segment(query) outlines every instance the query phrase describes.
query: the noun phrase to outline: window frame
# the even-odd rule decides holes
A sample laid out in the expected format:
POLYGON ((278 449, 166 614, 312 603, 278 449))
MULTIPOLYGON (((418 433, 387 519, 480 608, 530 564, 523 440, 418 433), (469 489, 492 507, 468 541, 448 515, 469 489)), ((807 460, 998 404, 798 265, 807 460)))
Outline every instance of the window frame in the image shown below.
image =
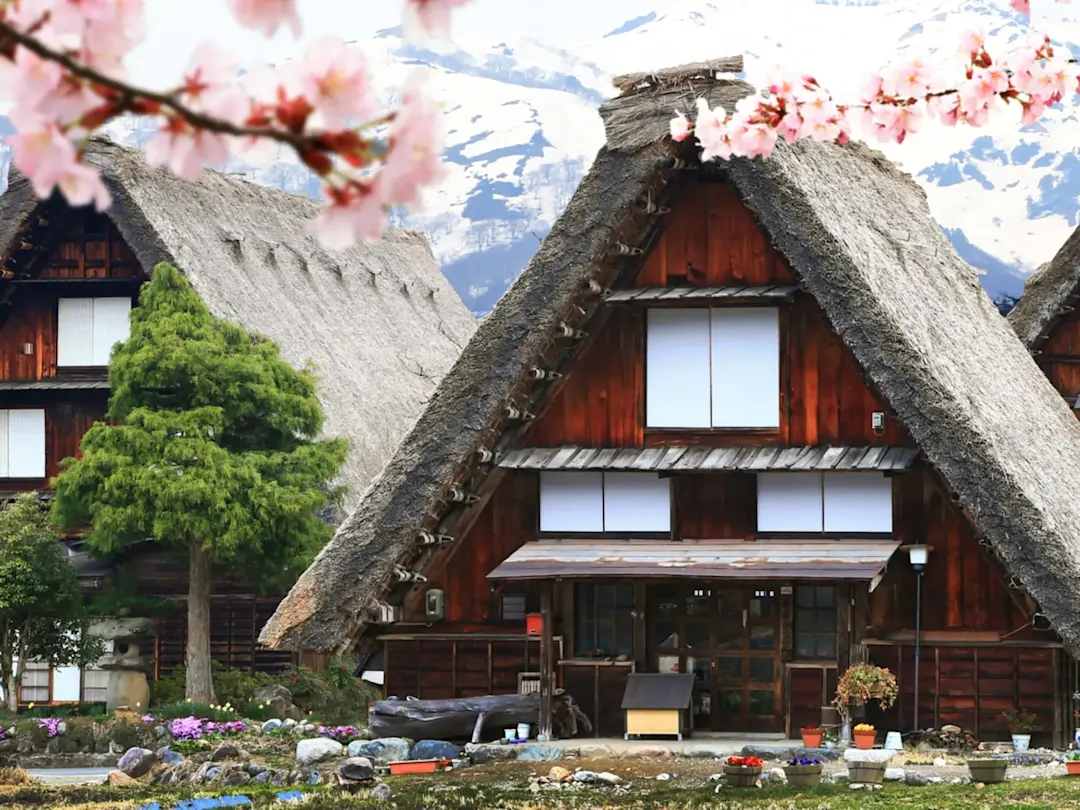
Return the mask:
POLYGON ((0 409, 0 418, 4 419, 3 429, 0 433, 0 442, 7 442, 0 453, 4 466, 0 468, 0 481, 35 481, 49 478, 49 460, 48 456, 49 434, 49 418, 48 409, 44 407, 13 407, 0 409), (12 475, 12 460, 15 455, 12 451, 14 435, 11 428, 11 414, 17 412, 29 412, 41 415, 40 421, 41 429, 40 459, 41 465, 41 475, 12 475))
POLYGON ((634 612, 637 608, 635 588, 633 582, 614 580, 592 580, 574 582, 572 591, 573 605, 572 617, 573 639, 573 657, 580 659, 592 659, 625 657, 629 660, 634 660, 636 649, 636 633, 634 612), (609 627, 616 650, 605 651, 603 656, 589 655, 598 649, 601 624, 609 627), (612 602, 610 608, 611 618, 602 621, 598 599, 600 588, 611 588, 612 602), (583 609, 585 602, 583 595, 585 589, 592 589, 591 609, 592 614, 588 622, 583 622, 583 609), (618 646, 620 632, 627 632, 629 640, 629 649, 621 652, 618 646), (620 591, 629 599, 624 614, 620 614, 620 591), (592 627, 589 633, 583 632, 583 623, 592 627), (590 646, 583 646, 582 641, 587 635, 590 646))
POLYGON ((104 363, 97 355, 99 348, 99 338, 96 331, 95 325, 99 300, 126 300, 128 304, 126 313, 127 319, 127 328, 125 338, 112 341, 109 345, 109 349, 118 342, 122 342, 130 339, 130 315, 135 306, 131 296, 122 295, 68 296, 61 295, 57 300, 56 307, 56 366, 58 373, 77 372, 84 370, 102 370, 107 369, 111 355, 104 358, 104 363), (64 301, 81 302, 89 302, 90 315, 89 334, 85 339, 90 355, 88 363, 69 363, 61 362, 61 358, 68 340, 62 338, 61 320, 64 301))
POLYGON ((792 658, 797 661, 836 661, 838 654, 838 636, 840 631, 838 613, 838 607, 841 596, 840 589, 834 585, 814 585, 804 584, 795 586, 792 611, 792 658), (824 614, 831 617, 832 654, 820 655, 820 640, 830 637, 830 632, 817 629, 819 616, 824 614), (806 655, 799 652, 799 635, 812 636, 814 655, 806 655), (808 611, 812 616, 815 629, 811 630, 804 629, 800 630, 800 616, 805 617, 808 611), (810 592, 814 593, 813 606, 800 606, 800 593, 810 592), (822 591, 831 591, 831 605, 821 605, 819 601, 822 591))
POLYGON ((536 488, 537 504, 536 523, 537 537, 544 538, 579 539, 598 538, 623 538, 662 539, 673 538, 678 522, 674 513, 676 501, 673 483, 674 478, 647 471, 637 472, 622 470, 589 470, 585 471, 571 470, 541 470, 536 477, 536 488), (619 475, 624 474, 651 478, 666 483, 668 508, 667 513, 667 529, 639 530, 607 529, 606 500, 607 474, 619 475), (581 473, 593 473, 600 476, 601 512, 601 528, 597 530, 584 530, 576 529, 568 530, 544 528, 543 515, 543 481, 545 476, 581 473))
POLYGON ((683 436, 699 435, 704 437, 727 434, 762 436, 774 436, 782 434, 787 424, 787 407, 790 372, 790 350, 789 343, 791 302, 785 301, 758 302, 749 300, 733 303, 705 300, 696 305, 680 301, 678 306, 652 305, 644 308, 643 323, 643 363, 642 376, 644 387, 642 419, 647 446, 651 435, 661 441, 663 436, 672 434, 683 436), (733 310, 766 309, 777 311, 777 341, 778 359, 777 400, 778 408, 776 426, 767 427, 741 426, 676 427, 650 425, 647 405, 650 380, 649 369, 649 312, 653 310, 673 310, 706 310, 709 314, 709 337, 710 371, 708 384, 710 393, 709 412, 710 425, 713 417, 712 338, 712 310, 733 310))
POLYGON ((768 471, 755 473, 755 535, 765 537, 794 537, 839 538, 861 537, 876 538, 892 537, 896 529, 893 477, 882 471, 862 470, 858 471, 793 472, 787 471, 768 471), (885 482, 885 488, 888 492, 888 520, 890 528, 886 532, 879 529, 830 529, 826 522, 826 479, 838 476, 862 476, 864 480, 879 479, 885 482), (821 529, 771 529, 761 530, 761 476, 773 477, 788 476, 818 477, 820 500, 821 529))

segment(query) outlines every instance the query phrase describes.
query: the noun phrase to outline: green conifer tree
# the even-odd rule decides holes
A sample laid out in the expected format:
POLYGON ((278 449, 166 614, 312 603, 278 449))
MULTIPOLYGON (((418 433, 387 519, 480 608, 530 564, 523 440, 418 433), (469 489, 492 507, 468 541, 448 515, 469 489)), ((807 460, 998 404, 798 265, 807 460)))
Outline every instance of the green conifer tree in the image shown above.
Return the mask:
POLYGON ((81 441, 82 459, 66 459, 55 482, 54 520, 67 530, 86 525, 89 545, 100 553, 116 553, 136 541, 153 540, 185 554, 189 571, 187 669, 186 697, 201 702, 213 701, 210 649, 210 593, 214 566, 232 566, 258 585, 300 571, 332 534, 319 512, 338 494, 329 488, 347 453, 345 440, 317 439, 324 421, 311 368, 299 372, 281 358, 276 344, 214 317, 180 272, 167 264, 158 265, 131 315, 131 338, 113 349, 109 372, 111 395, 106 423, 97 423, 81 441))

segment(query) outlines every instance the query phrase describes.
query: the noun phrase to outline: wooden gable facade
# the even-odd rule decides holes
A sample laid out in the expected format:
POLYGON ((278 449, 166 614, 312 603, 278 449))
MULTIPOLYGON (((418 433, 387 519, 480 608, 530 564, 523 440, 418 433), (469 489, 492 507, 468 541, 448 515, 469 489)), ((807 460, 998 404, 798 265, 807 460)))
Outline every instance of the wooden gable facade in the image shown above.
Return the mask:
POLYGON ((901 698, 886 714, 871 706, 868 719, 882 729, 958 725, 982 739, 1007 739, 1003 711, 1021 706, 1039 715, 1044 741, 1060 740, 1067 729, 1060 703, 1066 660, 1056 635, 1034 623, 1035 604, 1016 590, 884 398, 872 386, 822 310, 722 176, 684 172, 659 231, 630 277, 607 294, 574 361, 563 367, 529 425, 497 461, 499 482, 465 533, 436 553, 423 582, 412 586, 392 624, 376 628, 385 646, 386 694, 436 700, 535 689, 541 666, 541 637, 527 633, 530 614, 549 617, 556 682, 581 704, 599 736, 623 735, 622 694, 630 672, 694 672, 693 725, 707 731, 767 731, 797 737, 800 724, 820 722, 846 666, 867 661, 890 668, 898 678, 901 698), (711 386, 690 342, 665 355, 650 340, 652 325, 681 314, 722 319, 723 350, 737 355, 744 343, 740 324, 775 323, 775 356, 753 355, 776 390, 760 392, 760 374, 731 359, 738 386, 724 388, 724 355, 713 338, 711 386), (656 427, 649 413, 695 396, 704 384, 712 399, 764 397, 777 410, 750 429, 734 426, 656 427), (933 549, 922 580, 920 667, 915 685, 916 575, 902 546, 927 543, 933 549), (816 527, 784 512, 807 494, 793 479, 821 481, 824 517, 816 527), (581 511, 582 526, 556 518, 545 528, 545 497, 581 511), (600 486, 600 511, 588 517, 585 491, 600 486), (635 478, 650 479, 650 487, 611 492, 635 478))

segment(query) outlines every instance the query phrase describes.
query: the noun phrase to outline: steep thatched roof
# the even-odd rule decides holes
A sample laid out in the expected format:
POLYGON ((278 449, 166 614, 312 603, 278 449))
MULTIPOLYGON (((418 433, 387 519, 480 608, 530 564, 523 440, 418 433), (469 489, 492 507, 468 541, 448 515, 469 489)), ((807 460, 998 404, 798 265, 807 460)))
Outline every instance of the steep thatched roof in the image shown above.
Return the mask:
MULTIPOLYGON (((1080 652, 1080 618, 1074 596, 1080 591, 1080 505, 1072 486, 1080 477, 1080 426, 983 292, 975 272, 960 259, 932 219, 922 190, 906 175, 866 146, 803 142, 781 146, 770 160, 734 159, 724 166, 727 176, 865 370, 1007 566, 1036 599, 1073 652, 1080 652)), ((740 82, 696 80, 685 86, 677 76, 634 91, 601 107, 609 138, 563 215, 526 270, 482 324, 416 424, 359 505, 265 626, 260 640, 276 647, 346 649, 369 620, 368 609, 388 591, 395 564, 421 569, 424 557, 417 532, 453 525, 445 488, 453 482, 480 492, 488 475, 477 447, 492 448, 507 429, 507 403, 526 408, 545 397, 546 381, 525 382, 533 365, 550 369, 560 320, 585 327, 598 302, 587 282, 606 286, 623 271, 611 258, 616 241, 645 250, 661 226, 646 214, 671 173, 675 148, 662 134, 674 106, 689 108, 696 93, 732 102, 749 89, 740 82), (654 133, 657 142, 640 145, 640 131, 654 133), (675 86, 685 87, 679 104, 671 103, 675 86)), ((677 152, 679 159, 692 159, 692 151, 677 152)))
MULTIPOLYGON (((475 328, 474 318, 442 275, 422 233, 390 229, 379 242, 337 254, 325 251, 304 229, 318 207, 318 202, 211 171, 194 184, 181 181, 169 172, 149 170, 139 152, 97 139, 90 148, 87 160, 100 167, 115 201, 107 212, 147 272, 162 260, 180 267, 214 314, 278 341, 284 358, 297 367, 312 361, 318 373, 320 395, 326 414, 325 433, 349 438, 353 446, 341 478, 349 489, 346 504, 351 508, 402 437, 475 328)), ((12 168, 7 192, 0 198, 0 257, 4 257, 39 205, 27 180, 12 168)))
POLYGON ((1055 323, 1080 297, 1080 227, 1069 237, 1050 262, 1044 264, 1026 281, 1021 298, 1008 315, 1008 319, 1019 337, 1029 349, 1036 349, 1042 340, 1046 339, 1055 323))

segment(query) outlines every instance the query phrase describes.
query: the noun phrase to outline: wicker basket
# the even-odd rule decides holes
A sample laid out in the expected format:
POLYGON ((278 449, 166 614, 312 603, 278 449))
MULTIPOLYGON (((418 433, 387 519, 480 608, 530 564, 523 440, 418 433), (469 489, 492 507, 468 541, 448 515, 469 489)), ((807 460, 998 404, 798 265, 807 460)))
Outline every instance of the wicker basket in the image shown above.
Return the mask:
POLYGON ((849 764, 849 779, 851 784, 864 784, 881 785, 884 779, 886 763, 860 762, 853 762, 849 764))
POLYGON ((819 764, 814 765, 789 765, 784 767, 784 771, 788 781, 792 786, 801 787, 809 787, 819 785, 821 781, 823 765, 819 764))
POLYGON ((967 762, 972 781, 990 784, 1001 783, 1005 781, 1008 764, 1008 760, 1000 759, 969 759, 967 762))
POLYGON ((760 778, 762 771, 762 766, 740 766, 724 765, 724 771, 725 779, 729 785, 736 787, 752 787, 756 786, 760 778))

